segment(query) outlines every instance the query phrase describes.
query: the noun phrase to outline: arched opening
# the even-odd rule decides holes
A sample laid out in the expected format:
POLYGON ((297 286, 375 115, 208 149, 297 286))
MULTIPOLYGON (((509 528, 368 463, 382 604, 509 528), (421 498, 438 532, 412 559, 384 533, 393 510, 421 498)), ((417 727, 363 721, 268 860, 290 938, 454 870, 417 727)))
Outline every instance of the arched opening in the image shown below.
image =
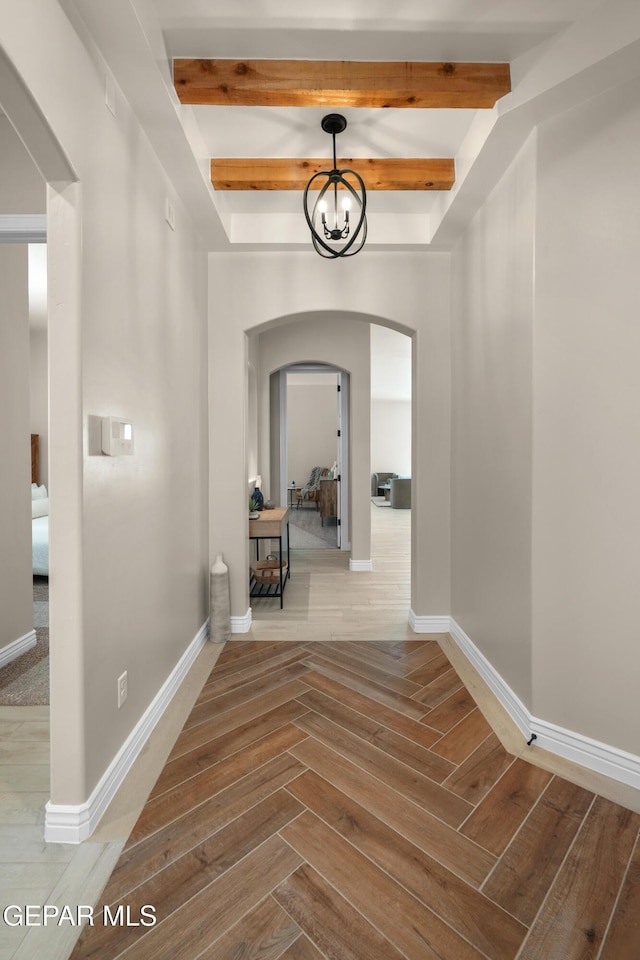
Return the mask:
MULTIPOLYGON (((322 364, 331 369, 347 370, 350 376, 349 465, 346 486, 349 490, 347 543, 351 549, 349 568, 352 572, 373 570, 371 535, 371 373, 370 330, 373 325, 389 328, 413 339, 413 332, 386 318, 352 312, 323 311, 301 313, 275 319, 247 331, 247 421, 245 431, 249 446, 244 454, 248 472, 259 461, 261 479, 269 478, 269 493, 285 504, 286 485, 292 478, 282 476, 283 465, 282 448, 285 441, 284 425, 280 415, 283 405, 278 373, 283 370, 322 364), (252 403, 251 376, 258 370, 258 403, 252 403)), ((408 474, 407 479, 411 484, 411 453, 408 469, 393 472, 408 474)), ((416 417, 412 399, 407 402, 410 407, 410 422, 416 417)))

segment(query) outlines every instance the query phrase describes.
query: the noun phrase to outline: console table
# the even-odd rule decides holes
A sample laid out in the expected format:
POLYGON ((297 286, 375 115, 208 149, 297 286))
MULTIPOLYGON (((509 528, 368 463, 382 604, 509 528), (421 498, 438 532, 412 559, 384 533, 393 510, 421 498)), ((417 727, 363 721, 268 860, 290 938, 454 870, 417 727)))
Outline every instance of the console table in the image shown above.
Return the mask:
POLYGON ((279 582, 275 584, 260 584, 252 577, 250 597, 279 597, 281 609, 283 605, 283 595, 286 582, 290 575, 289 522, 289 507, 279 507, 269 510, 263 510, 257 519, 249 519, 249 538, 256 541, 256 560, 260 560, 260 540, 269 539, 278 539, 278 554, 280 563, 279 582), (286 551, 287 567, 284 575, 282 568, 283 553, 282 548, 282 539, 286 528, 286 551))
POLYGON ((319 485, 319 506, 321 518, 321 524, 323 527, 325 518, 337 518, 337 479, 321 477, 319 485))

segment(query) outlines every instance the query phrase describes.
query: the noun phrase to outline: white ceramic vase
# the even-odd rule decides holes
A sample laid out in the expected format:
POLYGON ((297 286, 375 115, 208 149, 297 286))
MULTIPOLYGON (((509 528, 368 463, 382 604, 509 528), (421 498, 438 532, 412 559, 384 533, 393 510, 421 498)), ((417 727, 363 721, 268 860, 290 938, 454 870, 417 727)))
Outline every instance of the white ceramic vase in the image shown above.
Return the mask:
POLYGON ((229 572, 221 554, 218 554, 210 572, 210 641, 219 643, 226 642, 230 636, 230 603, 229 572))

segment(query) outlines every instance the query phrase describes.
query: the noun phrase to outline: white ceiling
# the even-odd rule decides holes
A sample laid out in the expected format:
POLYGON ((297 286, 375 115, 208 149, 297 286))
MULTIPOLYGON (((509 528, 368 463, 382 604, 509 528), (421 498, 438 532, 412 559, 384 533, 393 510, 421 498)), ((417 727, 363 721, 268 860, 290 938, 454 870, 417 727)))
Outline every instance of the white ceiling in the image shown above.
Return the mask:
MULTIPOLYGON (((330 157, 332 139, 320 130, 323 115, 337 110, 347 116, 348 127, 338 139, 338 152, 347 157, 454 157, 457 181, 451 192, 369 192, 369 251, 449 249, 529 132, 545 117, 590 94, 589 81, 597 74, 598 82, 620 83, 624 77, 614 71, 614 54, 637 39, 640 29, 628 27, 638 8, 638 0, 393 0, 326 0, 316 4, 291 0, 118 0, 111 5, 88 0, 59 0, 81 14, 200 228, 211 250, 264 251, 309 249, 309 237, 302 211, 302 193, 283 191, 212 191, 207 163, 211 157, 330 157), (491 110, 311 108, 181 106, 173 90, 171 74, 173 57, 407 61, 509 61, 513 90, 491 110)), ((624 70, 638 72, 638 55, 624 70)))

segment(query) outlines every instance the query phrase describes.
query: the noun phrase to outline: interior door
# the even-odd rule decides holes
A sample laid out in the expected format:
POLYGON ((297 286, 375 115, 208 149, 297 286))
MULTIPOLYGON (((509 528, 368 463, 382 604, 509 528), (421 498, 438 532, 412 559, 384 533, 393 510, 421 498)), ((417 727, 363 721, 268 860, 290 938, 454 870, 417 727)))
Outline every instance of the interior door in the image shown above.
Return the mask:
POLYGON ((350 378, 348 373, 339 371, 337 377, 337 458, 336 456, 338 482, 337 487, 337 545, 339 549, 350 549, 348 514, 349 488, 349 395, 350 378))

